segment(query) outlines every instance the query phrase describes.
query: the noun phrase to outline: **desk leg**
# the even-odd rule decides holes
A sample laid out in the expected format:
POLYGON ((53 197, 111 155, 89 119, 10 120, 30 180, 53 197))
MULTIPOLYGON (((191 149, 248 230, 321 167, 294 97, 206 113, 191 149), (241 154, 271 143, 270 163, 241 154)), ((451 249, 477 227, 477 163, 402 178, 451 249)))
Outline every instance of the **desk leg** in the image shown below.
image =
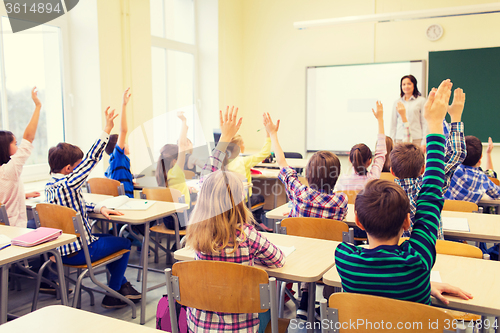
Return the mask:
POLYGON ((4 265, 0 267, 0 286, 1 290, 0 291, 0 325, 6 323, 7 321, 8 294, 8 279, 9 265, 4 265))
POLYGON ((314 333, 314 329, 312 328, 314 324, 315 320, 315 309, 316 289, 316 282, 311 282, 313 283, 307 283, 309 284, 308 289, 309 294, 308 307, 308 321, 310 324, 311 329, 308 329, 308 333, 314 333))
POLYGON ((63 265, 61 256, 58 250, 53 250, 55 251, 49 251, 49 253, 51 253, 55 256, 59 280, 60 288, 61 292, 62 304, 66 306, 68 305, 68 290, 67 292, 65 277, 63 265))
POLYGON ((149 222, 145 224, 145 228, 143 245, 141 254, 142 256, 143 271, 142 282, 142 287, 141 294, 142 292, 141 301, 141 307, 140 324, 143 325, 145 324, 145 316, 147 300, 146 301, 147 287, 147 283, 148 263, 149 241, 150 233, 149 226, 149 222))

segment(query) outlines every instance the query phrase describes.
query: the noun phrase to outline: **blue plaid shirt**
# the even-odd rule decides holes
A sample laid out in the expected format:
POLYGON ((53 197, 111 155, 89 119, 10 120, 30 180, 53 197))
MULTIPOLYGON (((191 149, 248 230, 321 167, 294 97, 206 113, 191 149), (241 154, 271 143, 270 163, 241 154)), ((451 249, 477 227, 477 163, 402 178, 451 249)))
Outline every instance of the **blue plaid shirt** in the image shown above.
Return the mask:
MULTIPOLYGON (((449 130, 448 128, 448 124, 444 124, 444 131, 446 139, 445 164, 445 182, 442 190, 444 194, 450 185, 450 182, 456 169, 462 163, 466 156, 466 150, 464 132, 464 124, 460 122, 449 124, 449 130)), ((421 189, 423 178, 421 176, 417 178, 395 179, 395 182, 400 185, 407 194, 410 202, 410 206, 411 228, 415 220, 416 204, 416 200, 421 189)), ((442 224, 440 220, 438 232, 438 239, 444 239, 442 224)), ((412 229, 404 232, 403 237, 409 237, 412 229)))
POLYGON ((476 203, 481 200, 481 199, 485 193, 492 198, 496 199, 500 199, 500 187, 495 185, 481 169, 477 167, 466 166, 462 164, 456 170, 451 180, 450 186, 444 197, 449 200, 459 200, 468 201, 476 203))
MULTIPOLYGON (((87 245, 97 240, 99 238, 92 235, 87 212, 99 212, 103 205, 98 205, 90 203, 86 203, 82 195, 81 188, 85 183, 90 173, 101 159, 106 145, 109 139, 109 135, 103 131, 101 136, 93 145, 80 164, 71 173, 67 175, 56 173, 51 174, 52 177, 45 186, 45 192, 48 203, 55 204, 71 208, 81 215, 84 227, 87 245)), ((63 256, 69 255, 82 249, 82 239, 83 235, 77 238, 77 241, 58 248, 63 256)))

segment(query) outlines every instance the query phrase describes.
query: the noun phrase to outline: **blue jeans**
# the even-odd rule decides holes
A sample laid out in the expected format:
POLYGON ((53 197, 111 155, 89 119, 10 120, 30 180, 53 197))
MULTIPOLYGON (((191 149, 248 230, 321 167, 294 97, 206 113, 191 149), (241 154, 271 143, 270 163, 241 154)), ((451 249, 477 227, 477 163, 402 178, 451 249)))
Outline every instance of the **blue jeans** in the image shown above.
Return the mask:
MULTIPOLYGON (((103 258, 120 250, 125 249, 131 250, 131 242, 127 238, 117 237, 107 234, 95 234, 99 239, 89 245, 89 252, 92 262, 103 258)), ((106 265, 111 275, 109 282, 109 287, 114 290, 118 291, 127 281, 124 275, 128 263, 129 253, 128 251, 120 259, 106 265)), ((69 258, 63 255, 62 260, 64 264, 75 265, 81 265, 86 264, 84 252, 83 249, 69 258)))

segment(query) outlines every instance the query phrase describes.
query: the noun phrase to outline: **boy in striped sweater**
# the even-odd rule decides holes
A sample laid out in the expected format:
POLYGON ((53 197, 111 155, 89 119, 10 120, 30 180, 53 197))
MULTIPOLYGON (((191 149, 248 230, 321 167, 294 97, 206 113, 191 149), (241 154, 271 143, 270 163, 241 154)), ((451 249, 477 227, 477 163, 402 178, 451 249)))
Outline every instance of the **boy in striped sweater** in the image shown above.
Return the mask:
POLYGON ((355 204, 356 224, 362 229, 366 230, 370 245, 367 249, 344 243, 340 244, 335 251, 335 261, 344 291, 399 299, 427 304, 431 304, 431 294, 430 273, 436 258, 435 246, 442 207, 444 202, 442 192, 445 176, 445 140, 442 123, 446 114, 452 83, 448 80, 444 80, 437 90, 433 89, 425 106, 424 113, 431 134, 427 135, 427 158, 422 187, 418 195, 415 221, 410 239, 402 244, 397 245, 402 233, 410 227, 410 204, 407 196, 401 187, 394 183, 384 180, 374 180, 368 183, 363 192, 357 195, 355 204))

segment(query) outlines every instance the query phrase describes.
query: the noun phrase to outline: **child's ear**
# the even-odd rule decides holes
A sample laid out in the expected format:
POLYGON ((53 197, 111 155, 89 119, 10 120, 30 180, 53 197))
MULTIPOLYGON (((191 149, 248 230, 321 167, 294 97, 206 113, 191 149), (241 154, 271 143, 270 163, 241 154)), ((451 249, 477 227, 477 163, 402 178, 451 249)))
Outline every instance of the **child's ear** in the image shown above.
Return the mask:
POLYGON ((390 168, 390 172, 393 176, 397 178, 391 166, 390 168))
POLYGON ((425 165, 423 165, 420 172, 420 175, 423 175, 425 171, 425 165))
POLYGON ((402 227, 404 231, 406 231, 410 229, 411 224, 410 213, 408 213, 403 223, 402 227))
POLYGON ((355 220, 356 226, 360 228, 361 230, 365 230, 364 226, 363 226, 359 220, 357 213, 356 211, 355 214, 355 220))

